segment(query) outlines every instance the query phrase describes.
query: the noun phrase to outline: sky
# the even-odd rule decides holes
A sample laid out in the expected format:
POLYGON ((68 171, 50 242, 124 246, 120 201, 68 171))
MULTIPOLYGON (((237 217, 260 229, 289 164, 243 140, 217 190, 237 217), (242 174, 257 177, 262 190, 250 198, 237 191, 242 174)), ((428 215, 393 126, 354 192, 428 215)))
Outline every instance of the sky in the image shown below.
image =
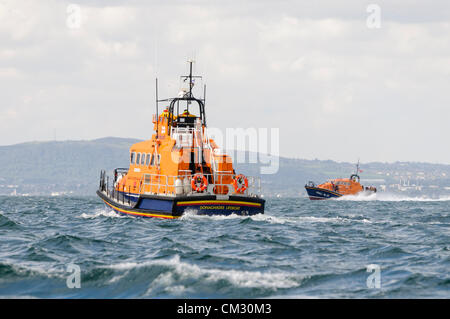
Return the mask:
POLYGON ((149 139, 153 129, 151 118, 155 110, 155 78, 158 77, 160 97, 173 97, 179 92, 179 76, 187 73, 187 59, 195 59, 194 72, 203 76, 207 89, 206 113, 209 126, 223 130, 233 128, 279 129, 279 152, 281 156, 311 159, 372 162, 417 161, 450 164, 450 1, 334 1, 269 1, 265 0, 235 1, 112 1, 0 0, 0 146, 31 141, 94 139, 109 136, 149 139))

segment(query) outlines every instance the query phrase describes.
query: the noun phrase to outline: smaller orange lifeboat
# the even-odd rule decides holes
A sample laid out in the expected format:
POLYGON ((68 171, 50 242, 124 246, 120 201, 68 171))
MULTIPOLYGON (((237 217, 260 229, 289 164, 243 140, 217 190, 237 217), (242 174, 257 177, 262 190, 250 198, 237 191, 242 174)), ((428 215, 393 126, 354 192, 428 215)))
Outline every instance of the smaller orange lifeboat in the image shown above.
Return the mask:
POLYGON ((308 195, 311 200, 320 200, 327 199, 336 198, 348 195, 355 195, 364 192, 369 194, 376 193, 377 191, 376 187, 372 186, 366 187, 360 184, 360 176, 357 174, 360 172, 359 167, 359 161, 357 165, 356 173, 351 175, 350 178, 341 178, 330 180, 324 183, 317 185, 311 181, 307 184, 305 186, 308 195))

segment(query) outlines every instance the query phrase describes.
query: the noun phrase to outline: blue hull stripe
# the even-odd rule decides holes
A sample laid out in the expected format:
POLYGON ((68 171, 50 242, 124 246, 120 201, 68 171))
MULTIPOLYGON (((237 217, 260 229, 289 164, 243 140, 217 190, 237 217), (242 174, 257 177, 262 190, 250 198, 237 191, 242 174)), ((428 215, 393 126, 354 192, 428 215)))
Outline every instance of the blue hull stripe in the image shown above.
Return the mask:
POLYGON ((337 198, 343 196, 342 194, 325 189, 321 188, 313 187, 305 187, 306 190, 310 199, 326 199, 337 198))

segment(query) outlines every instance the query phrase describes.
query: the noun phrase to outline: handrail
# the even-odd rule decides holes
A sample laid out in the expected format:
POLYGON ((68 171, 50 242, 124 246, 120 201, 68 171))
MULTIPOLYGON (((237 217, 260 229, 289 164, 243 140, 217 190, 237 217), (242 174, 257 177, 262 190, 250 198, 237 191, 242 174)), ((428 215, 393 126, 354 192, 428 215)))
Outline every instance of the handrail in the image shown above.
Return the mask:
MULTIPOLYGON (((139 181, 139 190, 138 194, 152 194, 163 193, 167 195, 176 195, 176 188, 178 187, 184 189, 179 193, 188 194, 195 194, 196 192, 191 189, 191 180, 195 174, 188 174, 172 176, 157 174, 144 174, 139 181), (177 185, 175 181, 180 180, 181 184, 177 185), (185 182, 186 178, 188 182, 185 182)), ((235 193, 232 184, 236 176, 235 174, 218 172, 215 174, 202 174, 210 181, 208 184, 207 193, 216 194, 221 192, 225 192, 224 190, 220 191, 221 188, 228 188, 227 194, 235 193)), ((249 187, 244 193, 248 195, 257 195, 261 194, 261 185, 259 177, 247 176, 249 187)))
MULTIPOLYGON (((141 177, 137 186, 137 190, 131 186, 127 187, 121 183, 110 182, 110 176, 107 176, 105 171, 101 171, 100 178, 99 190, 106 193, 106 195, 119 203, 132 205, 130 197, 143 194, 164 194, 168 196, 185 195, 194 195, 199 193, 193 190, 191 186, 191 181, 194 175, 188 170, 181 170, 179 175, 173 176, 158 174, 143 174, 141 177)), ((244 194, 248 196, 255 196, 261 194, 261 182, 259 177, 247 176, 248 182, 248 187, 243 193, 237 193, 233 186, 233 181, 237 175, 223 171, 218 171, 213 174, 202 174, 209 180, 207 187, 201 194, 222 195, 244 194)))

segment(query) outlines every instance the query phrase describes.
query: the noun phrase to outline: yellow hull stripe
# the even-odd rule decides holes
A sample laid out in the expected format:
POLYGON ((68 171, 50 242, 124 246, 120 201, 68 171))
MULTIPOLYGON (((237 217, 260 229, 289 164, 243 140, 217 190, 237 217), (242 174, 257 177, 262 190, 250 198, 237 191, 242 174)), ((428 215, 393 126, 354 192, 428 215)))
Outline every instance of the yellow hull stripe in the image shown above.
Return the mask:
POLYGON ((115 210, 119 211, 123 213, 139 216, 149 217, 153 217, 169 219, 175 219, 179 217, 179 216, 160 215, 158 214, 148 213, 136 212, 118 208, 110 204, 104 200, 103 200, 106 204, 115 210))
POLYGON ((200 201, 187 201, 181 202, 181 201, 176 204, 180 205, 197 204, 204 204, 208 203, 219 204, 236 204, 259 207, 262 205, 259 203, 248 202, 238 201, 230 201, 210 200, 202 200, 200 201))

